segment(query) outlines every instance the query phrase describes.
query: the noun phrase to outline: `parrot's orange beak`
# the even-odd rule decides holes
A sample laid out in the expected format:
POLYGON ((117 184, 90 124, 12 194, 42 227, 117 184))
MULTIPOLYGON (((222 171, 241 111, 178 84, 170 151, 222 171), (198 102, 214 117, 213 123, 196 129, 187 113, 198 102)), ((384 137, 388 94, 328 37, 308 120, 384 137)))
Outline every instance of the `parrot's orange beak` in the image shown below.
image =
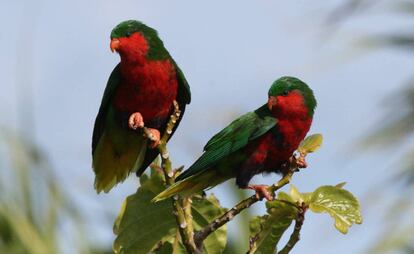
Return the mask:
POLYGON ((277 98, 274 96, 269 96, 268 103, 268 107, 271 112, 273 108, 277 103, 277 98))
POLYGON ((113 52, 118 51, 120 44, 120 42, 118 38, 113 38, 112 40, 111 38, 110 47, 111 51, 113 52))

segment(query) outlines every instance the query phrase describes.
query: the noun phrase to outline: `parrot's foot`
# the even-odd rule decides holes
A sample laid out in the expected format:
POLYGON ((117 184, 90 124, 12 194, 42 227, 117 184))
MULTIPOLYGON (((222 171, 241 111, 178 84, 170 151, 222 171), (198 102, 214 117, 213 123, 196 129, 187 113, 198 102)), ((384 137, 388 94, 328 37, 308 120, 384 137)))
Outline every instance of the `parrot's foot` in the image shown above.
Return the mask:
POLYGON ((306 168, 308 165, 303 154, 301 154, 298 156, 293 155, 289 160, 283 167, 288 170, 289 168, 293 168, 297 169, 306 168))
POLYGON ((147 129, 146 134, 147 138, 151 140, 150 148, 155 148, 160 144, 160 140, 161 136, 159 131, 157 129, 149 128, 145 128, 147 129))
POLYGON ((297 158, 296 163, 299 169, 300 168, 306 168, 308 165, 306 161, 304 156, 301 156, 297 158))
POLYGON ((136 130, 139 128, 143 128, 144 127, 144 123, 143 118, 141 114, 142 113, 136 112, 132 114, 131 115, 129 118, 128 124, 131 129, 136 130))
POLYGON ((269 193, 268 188, 270 186, 264 185, 248 185, 247 188, 255 190, 256 193, 256 197, 260 199, 266 198, 268 201, 272 201, 273 200, 273 196, 269 193))

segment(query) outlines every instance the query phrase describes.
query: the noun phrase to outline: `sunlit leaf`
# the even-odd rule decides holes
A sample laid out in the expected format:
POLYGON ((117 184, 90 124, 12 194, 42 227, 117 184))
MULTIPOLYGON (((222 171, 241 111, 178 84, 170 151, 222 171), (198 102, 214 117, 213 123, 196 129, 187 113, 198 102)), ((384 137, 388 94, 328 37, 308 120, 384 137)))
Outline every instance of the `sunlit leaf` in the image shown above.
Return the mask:
POLYGON ((346 184, 346 182, 342 182, 334 186, 337 187, 335 188, 343 189, 343 188, 346 184))
POLYGON ((291 203, 295 203, 296 202, 290 195, 285 192, 280 191, 279 193, 278 191, 277 199, 280 200, 287 201, 291 203))
POLYGON ((290 193, 289 193, 291 198, 296 202, 302 203, 303 201, 303 199, 300 193, 297 188, 293 185, 291 185, 290 188, 290 193))
POLYGON ((349 191, 333 186, 322 186, 317 189, 313 192, 311 197, 309 206, 312 211, 318 213, 328 213, 335 221, 335 226, 337 230, 344 234, 348 232, 349 227, 353 224, 362 224, 362 218, 360 210, 360 206, 358 201, 349 191))
POLYGON ((302 203, 309 204, 311 197, 312 193, 300 193, 298 189, 293 185, 291 183, 289 194, 283 192, 279 192, 278 197, 278 199, 283 200, 289 201, 293 203, 295 203, 299 205, 302 203))
POLYGON ((302 141, 299 146, 298 151, 305 154, 312 153, 316 151, 321 147, 323 140, 323 136, 320 134, 314 134, 304 138, 306 139, 302 141))

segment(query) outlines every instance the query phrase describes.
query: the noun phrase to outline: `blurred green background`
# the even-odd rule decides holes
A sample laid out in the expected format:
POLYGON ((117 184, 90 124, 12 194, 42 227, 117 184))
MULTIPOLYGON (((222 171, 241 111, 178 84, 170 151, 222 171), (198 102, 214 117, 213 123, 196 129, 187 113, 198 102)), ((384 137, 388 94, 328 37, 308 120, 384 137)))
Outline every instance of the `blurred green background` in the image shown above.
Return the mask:
MULTIPOLYGON (((93 123, 108 76, 120 57, 109 52, 109 33, 116 24, 125 19, 138 19, 157 29, 169 50, 184 72, 192 88, 193 101, 169 147, 175 165, 189 165, 202 151, 203 144, 233 118, 262 104, 266 99, 267 90, 272 81, 283 75, 293 75, 305 80, 314 90, 319 103, 311 132, 324 133, 324 147, 309 158, 310 167, 296 176, 293 182, 301 191, 309 191, 321 185, 348 181, 347 188, 360 199, 363 210, 364 224, 352 228, 345 237, 334 230, 329 219, 312 214, 306 218, 301 240, 292 253, 414 253, 414 149, 414 32, 414 1, 384 0, 313 1, 211 1, 205 2, 183 1, 79 1, 4 1, 0 3, 0 19, 2 26, 0 71, 2 75, 0 107, 0 253, 111 253, 112 223, 124 198, 136 190, 138 182, 133 176, 109 194, 97 196, 93 189, 93 173, 91 167, 90 144, 93 123)), ((265 212, 262 204, 255 206, 230 223, 230 237, 227 253, 244 253, 247 247, 248 217, 265 212)), ((229 182, 212 190, 227 208, 251 192, 238 191, 233 182, 229 182)), ((272 183, 278 176, 255 177, 254 182, 272 183)))

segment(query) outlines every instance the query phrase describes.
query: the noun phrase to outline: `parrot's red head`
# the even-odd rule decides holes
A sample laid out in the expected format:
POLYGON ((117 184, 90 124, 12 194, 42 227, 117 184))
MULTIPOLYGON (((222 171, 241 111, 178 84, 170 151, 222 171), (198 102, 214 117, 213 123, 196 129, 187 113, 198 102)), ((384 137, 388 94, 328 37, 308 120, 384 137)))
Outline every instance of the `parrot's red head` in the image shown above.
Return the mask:
POLYGON ((113 30, 112 29, 110 47, 112 52, 118 52, 123 60, 130 62, 141 62, 147 59, 152 59, 159 60, 168 57, 168 53, 164 47, 163 43, 158 36, 157 32, 153 29, 138 21, 134 20, 130 20, 119 23, 113 30))
POLYGON ((131 58, 136 59, 145 57, 148 51, 148 43, 145 38, 140 32, 135 32, 128 36, 116 38, 111 38, 110 46, 111 52, 117 52, 123 57, 131 58))
POLYGON ((273 112, 276 116, 285 115, 301 115, 305 112, 311 117, 313 117, 314 110, 316 107, 316 100, 314 97, 313 92, 305 83, 300 80, 296 78, 290 77, 282 77, 274 82, 269 90, 268 96, 268 106, 269 110, 273 112))

